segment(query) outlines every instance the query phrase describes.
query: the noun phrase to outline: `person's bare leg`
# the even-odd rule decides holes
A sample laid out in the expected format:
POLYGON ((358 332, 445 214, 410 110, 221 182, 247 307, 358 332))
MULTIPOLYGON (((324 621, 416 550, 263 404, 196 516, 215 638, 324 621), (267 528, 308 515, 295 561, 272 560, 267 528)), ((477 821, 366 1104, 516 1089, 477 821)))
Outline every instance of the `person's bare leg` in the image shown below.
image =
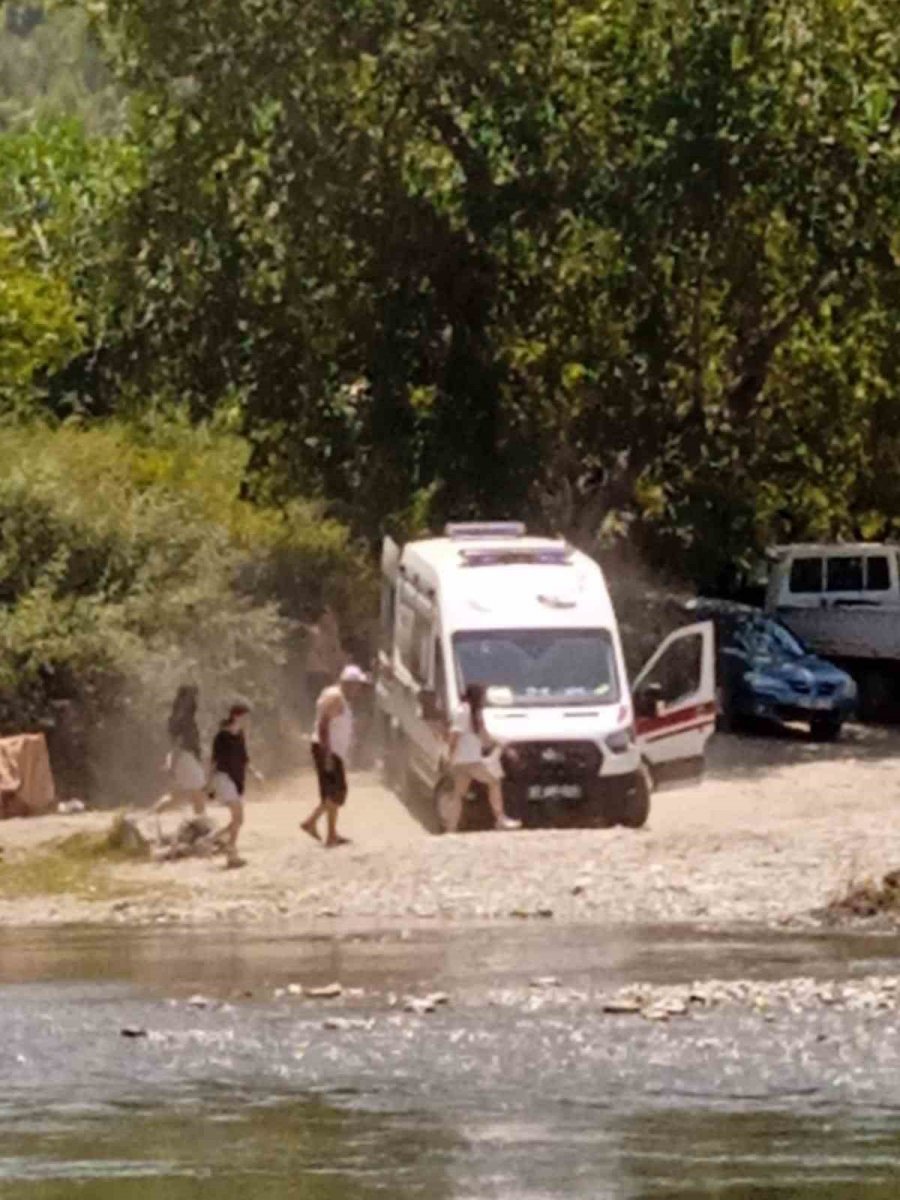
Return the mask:
POLYGON ((157 816, 174 809, 180 806, 184 800, 183 794, 176 791, 172 791, 163 795, 151 808, 151 814, 157 816))
POLYGON ((332 848, 343 845, 347 843, 347 839, 339 835, 337 831, 337 820, 341 805, 327 800, 325 805, 327 822, 327 836, 325 844, 327 848, 332 848))
POLYGON ((321 802, 307 820, 301 822, 300 828, 310 836, 317 840, 321 840, 319 835, 317 826, 320 819, 326 812, 326 805, 321 802))
POLYGON ((185 794, 179 791, 174 790, 162 796, 153 806, 150 811, 156 819, 156 831, 157 839, 161 844, 164 836, 162 824, 160 818, 162 814, 180 808, 186 799, 185 794))
POLYGON ((327 831, 326 844, 331 845, 336 841, 337 835, 337 808, 332 802, 326 802, 325 806, 326 814, 326 825, 327 831))
POLYGON ((242 861, 237 852, 237 841, 244 819, 243 804, 239 802, 230 805, 231 819, 226 831, 226 843, 227 865, 231 866, 242 865, 242 861))
POLYGON ((499 829, 517 829, 521 827, 521 822, 513 820, 507 816, 504 809, 501 782, 493 777, 487 785, 489 802, 495 821, 495 827, 499 829))
POLYGON ((496 822, 501 821, 505 815, 503 807, 502 793, 499 781, 493 779, 487 786, 488 798, 491 809, 496 822))
POLYGON ((203 791, 197 790, 190 793, 190 801, 195 816, 204 816, 206 811, 206 796, 203 791))

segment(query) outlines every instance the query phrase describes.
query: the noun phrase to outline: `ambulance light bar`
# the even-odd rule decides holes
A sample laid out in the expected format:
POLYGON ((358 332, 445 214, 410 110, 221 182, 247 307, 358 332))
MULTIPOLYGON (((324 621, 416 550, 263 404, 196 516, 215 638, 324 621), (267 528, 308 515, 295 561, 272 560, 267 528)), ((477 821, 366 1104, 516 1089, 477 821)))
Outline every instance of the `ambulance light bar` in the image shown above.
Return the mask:
POLYGON ((523 538, 527 532, 525 524, 521 522, 484 522, 482 523, 448 523, 445 528, 445 536, 452 540, 496 539, 509 538, 523 538))

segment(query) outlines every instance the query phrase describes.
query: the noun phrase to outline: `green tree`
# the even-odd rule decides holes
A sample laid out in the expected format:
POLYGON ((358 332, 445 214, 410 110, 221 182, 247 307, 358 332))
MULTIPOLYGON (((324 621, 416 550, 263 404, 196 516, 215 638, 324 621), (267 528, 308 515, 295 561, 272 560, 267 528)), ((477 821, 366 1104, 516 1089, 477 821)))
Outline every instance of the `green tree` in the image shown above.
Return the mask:
POLYGON ((62 368, 78 350, 81 344, 81 331, 76 307, 65 281, 33 270, 20 254, 13 230, 0 228, 0 413, 21 412, 27 410, 35 396, 41 378, 47 373, 62 368))
POLYGON ((112 233, 117 212, 140 177, 140 156, 128 139, 88 134, 80 119, 64 118, 39 122, 30 128, 0 134, 0 228, 6 231, 5 246, 0 252, 0 318, 13 326, 0 349, 0 388, 7 397, 46 399, 58 411, 66 411, 79 401, 85 374, 102 361, 108 339, 116 335, 115 298, 108 285, 121 248, 112 233), (30 290, 32 301, 23 300, 23 289, 30 290))
POLYGON ((878 428, 893 428, 897 375, 892 340, 900 219, 900 36, 890 0, 594 0, 590 3, 391 0, 210 0, 199 13, 153 0, 111 0, 94 5, 125 83, 140 99, 139 136, 151 146, 146 180, 133 199, 122 260, 123 347, 109 377, 189 397, 197 413, 234 399, 255 446, 254 471, 266 496, 318 489, 370 535, 388 514, 543 511, 588 543, 629 529, 652 555, 679 561, 705 584, 770 535, 847 532, 884 527, 897 516, 891 489, 873 485, 874 465, 886 463, 878 428))
MULTIPOLYGON (((567 157, 597 165, 596 146, 605 147, 596 222, 582 207, 573 235, 621 248, 600 288, 579 286, 586 320, 573 344, 573 307, 569 317, 541 323, 566 338, 544 387, 569 398, 566 429, 580 452, 584 499, 642 517, 640 529, 703 582, 717 582, 723 569, 772 536, 854 533, 853 497, 880 434, 875 412, 895 402, 897 379, 885 315, 896 310, 897 266, 894 253, 898 213, 898 39, 888 5, 798 0, 787 5, 705 2, 691 5, 618 6, 625 19, 617 31, 597 16, 570 24, 567 95, 581 97, 583 121, 572 126, 567 157)), ((563 244, 559 271, 578 268, 563 244)), ((544 384, 540 371, 528 373, 535 389, 544 384)), ((569 289, 554 288, 554 304, 569 289)))
POLYGON ((0 130, 25 129, 37 121, 63 116, 81 119, 92 132, 112 132, 122 127, 125 115, 122 95, 113 87, 111 75, 96 44, 91 37, 86 13, 53 5, 10 3, 0 4, 0 130))
MULTIPOLYGON (((484 183, 484 170, 467 183, 462 160, 472 156, 457 124, 455 97, 441 98, 441 63, 462 28, 470 44, 461 48, 458 89, 463 94, 483 48, 473 42, 478 5, 453 18, 449 5, 422 18, 399 5, 334 7, 323 3, 208 5, 198 24, 153 5, 109 4, 108 20, 128 86, 144 96, 142 133, 153 143, 146 187, 133 206, 129 263, 122 287, 129 299, 129 363, 149 366, 143 386, 190 396, 196 412, 207 411, 236 386, 256 453, 253 467, 266 473, 270 494, 318 489, 368 533, 375 533, 385 513, 405 510, 417 493, 436 484, 435 503, 445 511, 473 511, 487 503, 513 508, 528 490, 529 448, 505 430, 501 386, 504 367, 490 336, 496 310, 505 303, 501 266, 508 222, 517 205, 513 187, 472 203, 461 193, 484 183)), ((544 5, 525 5, 514 21, 499 7, 495 21, 479 20, 478 43, 489 39, 500 62, 531 23, 536 39, 549 36, 544 5)), ((518 84, 525 101, 529 81, 518 84)))
POLYGON ((263 709, 277 751, 282 719, 295 716, 301 688, 298 657, 302 647, 300 623, 315 618, 326 601, 336 609, 344 629, 365 634, 372 607, 369 566, 346 532, 314 505, 297 502, 276 511, 248 504, 238 496, 249 448, 238 438, 216 429, 154 420, 137 427, 112 421, 98 427, 17 422, 0 426, 0 451, 5 467, 0 483, 0 733, 52 723, 58 702, 69 702, 86 729, 95 764, 125 774, 125 787, 135 787, 143 770, 156 777, 165 715, 176 687, 188 680, 200 684, 208 711, 243 693, 263 709))

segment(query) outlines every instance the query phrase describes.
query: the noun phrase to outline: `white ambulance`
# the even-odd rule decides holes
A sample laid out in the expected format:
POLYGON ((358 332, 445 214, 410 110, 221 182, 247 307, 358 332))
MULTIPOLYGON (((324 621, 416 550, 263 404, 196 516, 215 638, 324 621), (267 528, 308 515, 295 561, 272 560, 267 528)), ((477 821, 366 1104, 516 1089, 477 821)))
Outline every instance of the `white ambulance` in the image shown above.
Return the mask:
POLYGON ((426 796, 434 813, 446 780, 446 730, 467 686, 476 682, 486 687, 485 729, 502 750, 504 800, 508 814, 529 826, 645 824, 653 782, 667 773, 689 774, 702 767, 706 744, 716 725, 714 635, 710 623, 691 624, 666 638, 630 687, 617 622, 602 571, 594 561, 562 541, 529 536, 519 523, 450 524, 444 537, 410 543, 401 549, 388 538, 383 553, 382 625, 376 700, 386 770, 391 783, 410 795, 426 796))

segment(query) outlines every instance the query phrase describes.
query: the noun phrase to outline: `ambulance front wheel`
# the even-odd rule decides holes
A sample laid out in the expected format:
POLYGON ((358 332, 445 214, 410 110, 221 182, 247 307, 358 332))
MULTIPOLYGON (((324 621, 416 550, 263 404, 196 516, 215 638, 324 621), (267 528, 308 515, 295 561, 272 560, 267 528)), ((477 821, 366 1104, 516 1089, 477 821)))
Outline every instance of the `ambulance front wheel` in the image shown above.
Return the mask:
POLYGON ((642 764, 634 774, 603 779, 598 782, 592 804, 594 818, 591 823, 596 827, 605 828, 616 826, 639 828, 646 824, 649 816, 652 790, 652 777, 646 764, 642 764))
POLYGON ((649 818, 653 785, 652 773, 646 763, 642 763, 635 775, 630 778, 628 785, 624 790, 619 824, 629 828, 642 828, 649 818))

